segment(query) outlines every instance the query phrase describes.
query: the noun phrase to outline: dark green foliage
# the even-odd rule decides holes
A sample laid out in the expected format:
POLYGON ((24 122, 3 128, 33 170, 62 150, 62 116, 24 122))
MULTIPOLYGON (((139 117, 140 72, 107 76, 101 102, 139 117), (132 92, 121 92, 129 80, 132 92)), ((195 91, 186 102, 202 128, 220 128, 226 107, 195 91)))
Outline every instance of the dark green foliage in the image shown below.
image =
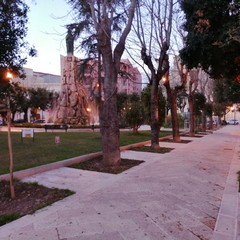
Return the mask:
POLYGON ((182 0, 181 4, 186 16, 186 21, 183 28, 188 32, 186 39, 186 46, 181 51, 181 57, 185 64, 186 63, 189 68, 198 67, 200 64, 204 70, 208 71, 213 78, 221 78, 225 76, 232 79, 238 79, 238 75, 240 74, 240 46, 239 31, 235 31, 240 28, 239 13, 240 8, 239 1, 221 0, 182 0))
MULTIPOLYGON (((164 123, 163 126, 167 128, 172 128, 172 119, 171 115, 167 115, 164 123)), ((184 120, 185 120, 182 114, 178 113, 177 116, 178 121, 179 125, 180 128, 184 128, 184 120)))
POLYGON ((51 101, 53 98, 53 93, 43 88, 36 88, 38 89, 31 88, 33 89, 29 89, 29 93, 30 105, 32 108, 40 108, 42 110, 46 110, 50 105, 51 101))
POLYGON ((145 117, 144 109, 141 101, 140 96, 135 93, 128 95, 127 94, 122 92, 117 94, 117 106, 118 116, 121 128, 127 126, 131 127, 135 131, 144 123, 145 117))
POLYGON ((206 100, 206 96, 205 98, 204 94, 197 92, 196 92, 193 97, 194 105, 193 103, 194 108, 194 112, 195 116, 200 116, 201 114, 201 110, 202 112, 205 108, 206 100))
POLYGON ((240 83, 238 82, 232 82, 229 87, 229 89, 228 100, 234 103, 240 103, 240 83))
POLYGON ((187 98, 188 96, 185 89, 181 89, 181 90, 177 92, 177 107, 182 111, 183 111, 187 103, 187 98))
MULTIPOLYGON (((149 85, 143 89, 141 95, 141 99, 144 107, 145 115, 145 123, 150 123, 150 108, 151 90, 151 86, 149 85)), ((158 100, 159 100, 158 104, 159 122, 160 126, 162 126, 165 119, 165 112, 166 100, 162 93, 162 91, 163 90, 159 89, 158 94, 158 100)))
POLYGON ((228 105, 232 105, 232 103, 240 103, 240 83, 231 81, 231 80, 227 78, 222 78, 224 79, 216 79, 214 82, 214 98, 215 102, 221 103, 222 104, 226 103, 228 105))
MULTIPOLYGON (((67 25, 67 29, 70 29, 75 39, 78 39, 78 44, 80 48, 87 52, 87 56, 96 57, 98 52, 97 39, 94 24, 92 17, 90 6, 86 0, 78 1, 80 0, 67 0, 67 3, 72 6, 74 16, 77 21, 67 25)), ((122 0, 120 1, 109 1, 108 7, 111 8, 115 15, 114 14, 112 25, 112 31, 115 33, 121 32, 123 27, 126 23, 127 16, 125 11, 125 7, 126 1, 122 0)), ((100 19, 102 16, 99 15, 103 4, 97 1, 95 5, 95 9, 100 11, 96 11, 96 17, 100 19)))
POLYGON ((127 105, 125 105, 128 99, 128 97, 127 93, 123 92, 119 92, 121 93, 117 93, 117 107, 118 111, 120 111, 127 105))
POLYGON ((221 117, 225 115, 227 107, 228 106, 230 106, 226 103, 221 103, 223 104, 219 103, 214 103, 213 106, 213 110, 214 114, 221 117))
POLYGON ((205 104, 204 112, 205 110, 206 116, 211 117, 213 114, 213 104, 208 102, 205 104))
MULTIPOLYGON (((27 116, 28 108, 45 110, 50 107, 53 101, 54 97, 54 93, 45 89, 41 88, 34 89, 32 88, 28 89, 19 85, 18 83, 10 83, 8 87, 8 91, 10 98, 10 107, 13 119, 16 112, 24 113, 25 114, 24 118, 26 122, 28 121, 27 116)), ((5 93, 1 92, 0 96, 0 100, 4 101, 5 97, 5 93)), ((5 116, 5 112, 1 112, 1 116, 5 116)))
POLYGON ((26 25, 28 21, 27 15, 28 7, 23 0, 2 0, 0 3, 0 64, 0 69, 8 69, 15 73, 19 73, 22 68, 23 64, 25 64, 27 59, 25 55, 30 55, 32 56, 36 54, 35 49, 29 48, 28 44, 24 39, 27 33, 27 29, 26 25))
POLYGON ((127 93, 126 93, 120 92, 122 93, 117 93, 117 108, 119 123, 121 127, 125 127, 126 126, 125 115, 127 107, 128 97, 127 93))
POLYGON ((3 67, 0 67, 0 95, 4 95, 2 94, 5 93, 9 87, 10 83, 9 84, 9 79, 7 79, 7 69, 3 67))
POLYGON ((137 132, 139 127, 144 123, 144 109, 139 97, 139 99, 136 101, 131 101, 131 102, 130 106, 126 113, 126 123, 132 128, 134 132, 137 132))

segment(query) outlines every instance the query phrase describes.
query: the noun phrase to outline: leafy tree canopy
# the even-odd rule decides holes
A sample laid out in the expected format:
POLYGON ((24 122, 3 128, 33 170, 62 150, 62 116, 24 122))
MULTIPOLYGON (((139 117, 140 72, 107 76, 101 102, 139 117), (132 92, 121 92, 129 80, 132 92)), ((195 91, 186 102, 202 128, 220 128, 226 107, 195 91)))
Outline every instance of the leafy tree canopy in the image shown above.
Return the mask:
POLYGON ((139 127, 144 123, 144 117, 145 117, 144 113, 144 109, 139 97, 139 101, 135 101, 131 102, 129 110, 126 113, 126 121, 129 126, 133 129, 133 132, 137 132, 139 127))
MULTIPOLYGON (((78 1, 80 0, 67 0, 67 3, 72 6, 73 11, 76 21, 67 25, 67 29, 71 31, 75 39, 79 39, 79 44, 78 48, 82 49, 87 52, 87 56, 95 57, 97 53, 98 46, 97 45, 97 38, 95 30, 94 21, 92 17, 91 8, 91 4, 86 0, 78 1)), ((120 0, 116 1, 105 1, 104 3, 100 3, 100 1, 92 1, 96 14, 99 19, 101 18, 100 14, 104 7, 105 11, 109 10, 109 16, 111 15, 113 23, 108 22, 109 28, 111 24, 111 29, 113 33, 121 32, 123 28, 127 21, 127 16, 125 7, 127 2, 126 0, 120 0)))
POLYGON ((27 42, 24 39, 27 33, 27 29, 26 25, 28 21, 27 15, 28 7, 23 0, 1 0, 0 3, 0 65, 0 80, 2 81, 5 76, 5 70, 8 69, 14 73, 19 74, 22 67, 27 61, 27 55, 34 56, 36 53, 35 49, 29 47, 27 42))
MULTIPOLYGON (((145 122, 149 124, 150 122, 150 108, 151 92, 151 88, 149 84, 142 90, 141 94, 141 98, 145 111, 145 122)), ((166 100, 164 96, 163 97, 162 89, 159 89, 158 92, 158 111, 159 117, 158 115, 159 121, 160 126, 162 126, 164 122, 165 118, 165 114, 166 100)))
POLYGON ((221 104, 227 103, 225 104, 230 105, 234 103, 240 103, 240 84, 237 82, 233 82, 230 80, 225 78, 218 80, 218 79, 214 81, 214 90, 214 101, 221 104))
POLYGON ((45 110, 50 106, 53 99, 53 93, 43 88, 38 88, 36 89, 32 88, 28 90, 29 94, 30 103, 31 107, 36 108, 40 108, 41 110, 45 110))
POLYGON ((206 104, 206 97, 204 96, 205 95, 199 92, 197 92, 196 93, 195 92, 193 97, 194 103, 194 113, 196 116, 200 116, 201 114, 201 110, 202 112, 205 108, 206 104))
POLYGON ((186 45, 180 52, 182 60, 190 68, 201 66, 205 70, 209 72, 212 77, 219 78, 226 77, 240 81, 240 39, 239 35, 240 23, 240 19, 239 15, 240 9, 240 0, 231 1, 233 0, 182 0, 181 5, 186 17, 186 21, 183 27, 187 32, 186 45))
POLYGON ((209 102, 206 102, 204 112, 205 110, 206 116, 211 117, 213 113, 213 104, 209 102))

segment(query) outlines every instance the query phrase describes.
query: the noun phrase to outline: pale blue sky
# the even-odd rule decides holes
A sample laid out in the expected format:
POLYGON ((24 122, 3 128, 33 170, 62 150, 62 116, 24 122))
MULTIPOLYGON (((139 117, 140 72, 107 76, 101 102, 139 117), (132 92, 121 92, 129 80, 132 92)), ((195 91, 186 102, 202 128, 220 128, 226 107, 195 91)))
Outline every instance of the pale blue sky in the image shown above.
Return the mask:
POLYGON ((65 3, 65 0, 26 0, 26 4, 31 8, 28 14, 29 21, 28 26, 28 35, 26 39, 30 45, 34 45, 38 52, 37 57, 32 58, 28 57, 28 63, 24 67, 32 68, 35 71, 43 72, 60 75, 60 54, 66 55, 65 36, 66 30, 64 26, 65 25, 71 22, 71 17, 69 14, 70 10, 70 6, 65 3))

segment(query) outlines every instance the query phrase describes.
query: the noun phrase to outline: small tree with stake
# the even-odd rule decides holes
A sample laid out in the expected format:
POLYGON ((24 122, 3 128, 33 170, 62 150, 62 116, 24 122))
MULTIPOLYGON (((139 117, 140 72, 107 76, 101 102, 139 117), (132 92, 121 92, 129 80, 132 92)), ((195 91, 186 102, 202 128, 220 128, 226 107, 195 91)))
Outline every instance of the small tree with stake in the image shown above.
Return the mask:
POLYGON ((136 94, 132 94, 128 96, 129 100, 126 111, 126 123, 132 128, 134 133, 138 133, 138 130, 140 126, 144 123, 144 110, 143 105, 140 99, 140 98, 141 97, 136 94))
MULTIPOLYGON (((7 75, 6 75, 8 71, 19 76, 23 76, 22 71, 22 66, 26 63, 27 59, 27 55, 34 56, 36 53, 35 49, 29 48, 28 44, 24 39, 27 33, 27 29, 26 24, 28 20, 27 15, 28 10, 28 6, 21 0, 10 0, 8 1, 0 1, 0 46, 1 44, 0 53, 0 84, 3 92, 4 90, 7 96, 8 94, 8 86, 7 75)), ((13 185, 13 174, 11 174, 10 184, 11 186, 11 197, 14 198, 15 196, 13 185)), ((12 173, 13 166, 13 162, 10 162, 10 173, 12 173)), ((8 109, 8 118, 10 118, 10 112, 8 109)), ((10 129, 10 119, 8 123, 10 129)), ((10 137, 10 131, 8 131, 8 132, 10 137)), ((11 154, 9 157, 12 158, 11 154)), ((12 150, 10 148, 9 152, 12 150)))
POLYGON ((15 194, 13 178, 13 158, 12 149, 11 130, 11 119, 10 100, 10 85, 9 80, 11 80, 12 76, 12 74, 6 69, 2 68, 0 72, 0 86, 1 90, 6 90, 4 91, 5 103, 5 107, 4 111, 6 111, 7 122, 8 134, 8 147, 9 159, 9 163, 10 183, 10 190, 11 198, 13 199, 15 198, 15 194))

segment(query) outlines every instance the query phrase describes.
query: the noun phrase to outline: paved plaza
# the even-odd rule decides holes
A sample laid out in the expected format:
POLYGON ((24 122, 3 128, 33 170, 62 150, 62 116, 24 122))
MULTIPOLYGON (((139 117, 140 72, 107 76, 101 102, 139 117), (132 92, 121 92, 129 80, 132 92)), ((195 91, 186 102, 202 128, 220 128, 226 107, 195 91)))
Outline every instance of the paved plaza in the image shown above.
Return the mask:
POLYGON ((159 146, 175 148, 170 153, 162 154, 139 152, 127 150, 121 153, 122 157, 131 159, 144 160, 145 162, 118 175, 87 171, 64 167, 35 175, 24 179, 24 181, 35 181, 48 187, 69 188, 77 193, 40 210, 32 215, 28 215, 13 222, 0 227, 0 240, 7 240, 239 240, 238 233, 238 194, 237 173, 240 169, 239 157, 240 149, 240 126, 227 126, 203 137, 197 138, 181 137, 192 141, 187 144, 179 143, 161 142, 159 146))

